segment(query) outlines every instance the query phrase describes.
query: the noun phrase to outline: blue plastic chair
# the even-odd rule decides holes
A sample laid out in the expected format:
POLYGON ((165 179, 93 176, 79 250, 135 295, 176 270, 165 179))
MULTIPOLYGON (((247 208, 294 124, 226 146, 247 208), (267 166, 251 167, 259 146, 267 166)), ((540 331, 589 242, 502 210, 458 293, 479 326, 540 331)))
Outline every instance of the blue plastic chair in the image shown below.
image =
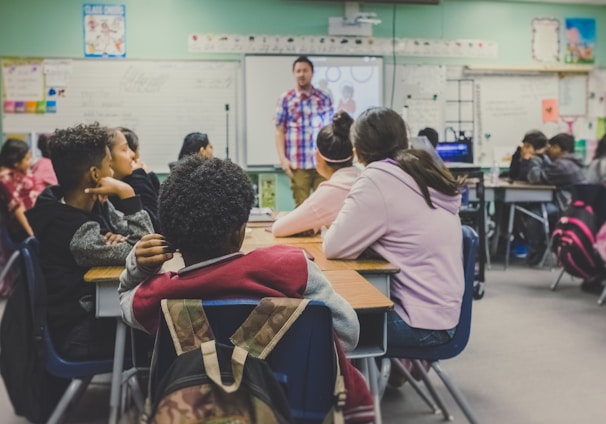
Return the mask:
POLYGON ((13 240, 10 235, 8 227, 8 215, 7 204, 0 192, 0 295, 8 295, 12 289, 13 285, 13 276, 9 275, 10 270, 15 262, 19 257, 19 247, 13 240))
MULTIPOLYGON (((285 386, 293 417, 297 423, 321 423, 334 403, 334 386, 336 375, 336 363, 331 312, 329 308, 320 302, 310 302, 306 309, 280 341, 266 360, 276 376, 285 386)), ((244 299, 228 299, 226 300, 203 300, 203 307, 217 341, 224 344, 231 345, 229 338, 244 321, 258 303, 258 300, 244 299)), ((152 367, 151 394, 177 356, 170 334, 162 315, 156 341, 155 353, 156 363, 152 367)))
MULTIPOLYGON (((429 347, 411 347, 394 349, 389 347, 389 340, 386 357, 397 358, 406 358, 412 360, 415 368, 419 373, 432 396, 442 411, 446 420, 453 419, 428 378, 420 360, 424 360, 429 362, 467 418, 471 424, 478 422, 464 397, 441 367, 438 361, 455 357, 464 350, 470 335, 475 273, 475 266, 479 243, 479 237, 471 227, 463 225, 462 229, 463 233, 463 259, 465 286, 460 315, 455 334, 451 341, 441 345, 429 347)), ((408 375, 408 371, 397 361, 392 361, 392 365, 396 366, 403 372, 408 375)))
POLYGON ((103 360, 77 361, 67 360, 58 355, 54 347, 46 323, 46 284, 39 264, 38 253, 38 241, 34 238, 28 238, 20 249, 21 256, 23 260, 25 269, 25 278, 32 311, 34 328, 34 335, 41 345, 46 357, 46 367, 49 373, 54 376, 72 380, 49 418, 47 424, 60 423, 68 407, 79 398, 95 375, 110 373, 113 369, 113 359, 103 360))

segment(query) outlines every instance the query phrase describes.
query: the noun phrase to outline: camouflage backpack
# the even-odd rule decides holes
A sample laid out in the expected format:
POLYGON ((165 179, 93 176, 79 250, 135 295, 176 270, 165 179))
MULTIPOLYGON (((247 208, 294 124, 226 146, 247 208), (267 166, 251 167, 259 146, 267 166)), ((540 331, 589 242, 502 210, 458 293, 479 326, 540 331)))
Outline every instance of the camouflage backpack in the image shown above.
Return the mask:
POLYGON ((230 339, 234 346, 224 345, 216 342, 200 300, 162 300, 162 310, 178 356, 172 364, 148 400, 149 422, 155 424, 215 423, 219 424, 272 423, 290 423, 294 421, 291 415, 289 403, 282 387, 264 360, 309 303, 306 299, 264 298, 230 339))

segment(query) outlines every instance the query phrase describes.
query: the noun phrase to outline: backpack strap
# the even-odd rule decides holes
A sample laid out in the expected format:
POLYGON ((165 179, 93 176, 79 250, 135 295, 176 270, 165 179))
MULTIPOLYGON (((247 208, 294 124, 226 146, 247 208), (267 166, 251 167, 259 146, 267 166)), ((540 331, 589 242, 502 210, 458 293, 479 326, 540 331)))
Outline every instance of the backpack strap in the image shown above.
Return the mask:
POLYGON ((253 356, 261 359, 265 359, 301 314, 309 303, 309 299, 281 298, 273 298, 267 297, 262 299, 244 322, 229 339, 234 345, 243 349, 253 356))
MULTIPOLYGON (((230 339, 235 346, 247 350, 250 355, 265 359, 304 310, 309 303, 309 299, 279 298, 267 298, 262 299, 257 306, 230 339)), ((343 376, 340 367, 336 344, 334 350, 336 369, 336 376, 334 388, 335 404, 327 414, 322 424, 344 424, 343 409, 346 403, 347 393, 343 376)))
POLYGON ((335 398, 335 404, 329 411, 321 424, 344 424, 345 421, 343 411, 346 404, 347 396, 347 392, 343 375, 340 368, 338 351, 335 343, 334 349, 336 369, 336 377, 333 395, 335 398))
POLYGON ((214 341, 214 335, 208 321, 200 300, 190 299, 162 299, 161 306, 165 320, 169 329, 177 355, 185 353, 198 348, 204 343, 210 341, 214 341))

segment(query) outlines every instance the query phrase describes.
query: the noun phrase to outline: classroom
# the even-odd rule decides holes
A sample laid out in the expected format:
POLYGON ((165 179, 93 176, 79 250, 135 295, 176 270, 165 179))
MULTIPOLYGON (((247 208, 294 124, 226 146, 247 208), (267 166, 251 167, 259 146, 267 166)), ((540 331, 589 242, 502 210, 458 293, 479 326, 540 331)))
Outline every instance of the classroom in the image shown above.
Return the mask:
MULTIPOLYGON (((313 85, 328 92, 336 105, 346 89, 352 90, 356 101, 354 120, 366 107, 390 107, 405 119, 409 138, 425 127, 436 128, 444 150, 456 145, 466 149, 465 165, 487 174, 506 175, 513 155, 528 130, 538 129, 550 138, 559 133, 573 134, 577 159, 585 165, 590 163, 600 138, 606 133, 606 32, 606 0, 371 0, 355 2, 340 0, 126 0, 116 1, 30 0, 25 3, 4 1, 0 6, 0 83, 2 144, 8 137, 24 139, 32 150, 32 163, 42 156, 36 145, 38 135, 82 123, 99 122, 102 126, 132 128, 141 140, 141 160, 164 182, 169 174, 169 163, 177 161, 184 135, 197 131, 208 134, 216 158, 229 159, 242 168, 254 184, 256 207, 289 212, 295 208, 288 175, 282 170, 276 151, 274 117, 278 97, 294 86, 293 61, 303 53, 314 61, 313 85), (568 27, 588 23, 593 28, 588 42, 575 50, 568 27), (96 28, 93 17, 114 26, 96 28)), ((523 198, 504 200, 513 190, 491 187, 485 179, 490 226, 482 220, 481 245, 482 293, 475 302, 470 342, 460 356, 443 362, 481 423, 601 422, 600 400, 606 388, 603 381, 604 309, 595 304, 595 296, 578 290, 582 279, 562 274, 547 249, 538 267, 529 268, 510 245, 518 223, 494 214, 498 202, 512 215, 533 213, 523 198), (504 233, 489 240, 497 229, 504 233)), ((440 420, 408 383, 401 389, 386 388, 380 400, 382 423, 427 423, 440 420)), ((89 423, 107 421, 110 381, 91 386, 66 422, 89 423)), ((429 373, 456 422, 475 422, 463 413, 436 376, 429 373)), ((0 404, 7 412, 0 423, 26 423, 15 415, 7 395, 1 390, 0 404)), ((548 227, 547 212, 540 202, 539 221, 548 227)), ((324 256, 308 247, 319 265, 324 256)), ((270 237, 256 228, 253 237, 270 237)))

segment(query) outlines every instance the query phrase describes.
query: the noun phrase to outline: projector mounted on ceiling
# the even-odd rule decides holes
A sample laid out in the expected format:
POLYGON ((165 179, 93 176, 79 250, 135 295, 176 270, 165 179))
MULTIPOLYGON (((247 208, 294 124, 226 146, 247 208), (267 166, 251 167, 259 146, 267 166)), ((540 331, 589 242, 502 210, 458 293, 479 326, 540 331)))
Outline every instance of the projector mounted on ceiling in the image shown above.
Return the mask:
POLYGON ((381 23, 381 20, 377 18, 377 14, 373 12, 360 12, 359 3, 357 2, 345 2, 345 17, 329 17, 329 35, 338 36, 372 36, 372 25, 376 25, 381 23))

